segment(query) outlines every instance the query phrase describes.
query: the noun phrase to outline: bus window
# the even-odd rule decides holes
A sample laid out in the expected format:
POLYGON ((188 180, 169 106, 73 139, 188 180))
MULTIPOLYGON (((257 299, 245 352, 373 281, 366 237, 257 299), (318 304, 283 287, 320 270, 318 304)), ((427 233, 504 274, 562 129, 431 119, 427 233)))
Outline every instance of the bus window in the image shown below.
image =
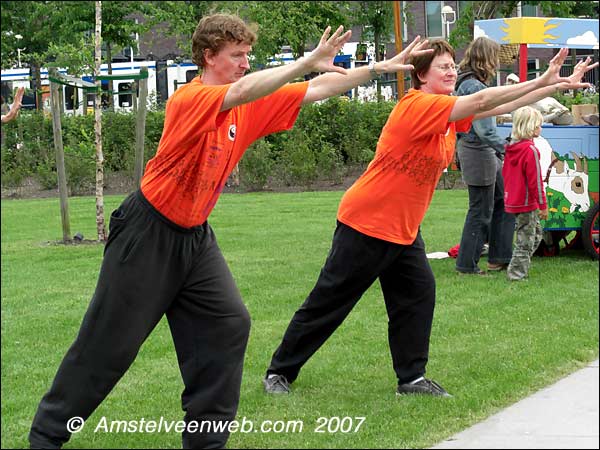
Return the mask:
POLYGON ((125 94, 121 94, 121 92, 132 92, 132 85, 129 81, 125 83, 120 83, 118 87, 119 97, 119 107, 132 107, 132 93, 125 94))
POLYGON ((87 104, 85 108, 85 114, 92 114, 94 113, 95 101, 95 94, 91 93, 92 94, 88 93, 89 94, 86 94, 87 101, 86 99, 87 104))
POLYGON ((198 74, 198 70, 187 70, 186 73, 186 83, 187 83, 193 80, 198 74))
POLYGON ((64 94, 65 110, 72 110, 76 109, 77 99, 77 93, 76 89, 72 86, 67 85, 64 89, 64 94))
POLYGON ((35 110, 36 108, 36 100, 35 96, 33 92, 27 92, 27 89, 22 100, 22 104, 21 109, 24 110, 35 110))

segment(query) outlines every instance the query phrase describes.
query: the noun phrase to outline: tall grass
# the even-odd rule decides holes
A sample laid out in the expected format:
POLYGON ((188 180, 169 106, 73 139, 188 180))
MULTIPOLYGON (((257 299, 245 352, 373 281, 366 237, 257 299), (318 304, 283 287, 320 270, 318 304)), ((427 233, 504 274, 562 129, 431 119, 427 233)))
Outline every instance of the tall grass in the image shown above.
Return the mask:
MULTIPOLYGON (((598 356, 598 265, 581 252, 571 251, 555 258, 534 258, 528 281, 509 284, 503 272, 487 277, 457 276, 452 259, 430 261, 437 280, 437 304, 433 326, 428 373, 455 396, 451 399, 394 396, 396 382, 387 345, 387 317, 378 283, 371 287, 341 327, 304 367, 289 396, 270 397, 263 393, 261 379, 291 317, 312 288, 329 249, 341 191, 286 194, 261 193, 223 195, 210 220, 252 317, 252 329, 247 352, 238 417, 255 422, 302 420, 303 432, 233 433, 227 446, 236 448, 427 448, 586 364, 598 356), (351 432, 336 431, 336 417, 353 423, 351 432), (315 432, 321 416, 327 419, 331 432, 315 432), (366 418, 356 432, 358 417, 366 418)), ((51 383, 61 359, 75 337, 96 283, 102 252, 102 245, 56 245, 62 235, 58 199, 2 201, 2 448, 27 448, 27 433, 39 401, 51 383)), ((103 416, 109 420, 181 420, 180 392, 183 388, 168 327, 163 319, 145 343, 132 367, 93 415, 82 432, 74 435, 65 448, 179 448, 182 441, 177 433, 113 433, 93 432, 103 416)), ((446 251, 459 241, 467 203, 466 191, 438 191, 421 229, 429 252, 446 251)), ((93 197, 70 198, 71 229, 93 240, 95 232, 93 197)), ((107 197, 106 211, 116 208, 123 197, 107 197)))

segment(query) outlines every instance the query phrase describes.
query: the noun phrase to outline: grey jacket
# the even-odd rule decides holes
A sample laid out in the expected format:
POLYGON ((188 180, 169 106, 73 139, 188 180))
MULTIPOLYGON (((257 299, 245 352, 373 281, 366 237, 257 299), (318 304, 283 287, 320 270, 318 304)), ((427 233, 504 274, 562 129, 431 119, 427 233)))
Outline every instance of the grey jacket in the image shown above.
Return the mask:
MULTIPOLYGON (((503 158, 505 141, 497 134, 495 117, 491 117, 474 121, 468 133, 458 133, 456 150, 464 182, 468 185, 483 186, 494 184, 499 164, 503 158)), ((473 76, 473 72, 465 72, 458 75, 456 95, 467 95, 475 93, 488 87, 473 76)))

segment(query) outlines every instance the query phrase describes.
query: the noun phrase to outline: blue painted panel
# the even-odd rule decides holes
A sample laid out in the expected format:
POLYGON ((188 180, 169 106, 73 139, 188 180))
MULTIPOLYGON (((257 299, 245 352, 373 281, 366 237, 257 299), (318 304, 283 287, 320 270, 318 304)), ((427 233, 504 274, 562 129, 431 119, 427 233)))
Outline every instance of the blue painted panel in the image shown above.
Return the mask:
MULTIPOLYGON (((572 159, 571 152, 575 152, 580 155, 584 155, 589 159, 599 159, 599 128, 591 126, 560 126, 543 124, 541 136, 548 140, 558 157, 572 159)), ((512 128, 512 124, 502 124, 497 126, 497 131, 500 136, 504 138, 509 136, 512 128)))

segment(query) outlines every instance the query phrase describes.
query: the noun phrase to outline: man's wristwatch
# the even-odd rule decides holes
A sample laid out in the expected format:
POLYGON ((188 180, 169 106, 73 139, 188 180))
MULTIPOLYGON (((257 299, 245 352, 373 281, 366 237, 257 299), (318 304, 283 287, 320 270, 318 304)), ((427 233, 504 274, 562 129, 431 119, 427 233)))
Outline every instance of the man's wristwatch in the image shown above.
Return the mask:
POLYGON ((378 73, 375 68, 375 63, 377 63, 373 60, 371 60, 368 65, 368 66, 370 77, 372 80, 375 79, 379 79, 381 75, 381 74, 378 73))

